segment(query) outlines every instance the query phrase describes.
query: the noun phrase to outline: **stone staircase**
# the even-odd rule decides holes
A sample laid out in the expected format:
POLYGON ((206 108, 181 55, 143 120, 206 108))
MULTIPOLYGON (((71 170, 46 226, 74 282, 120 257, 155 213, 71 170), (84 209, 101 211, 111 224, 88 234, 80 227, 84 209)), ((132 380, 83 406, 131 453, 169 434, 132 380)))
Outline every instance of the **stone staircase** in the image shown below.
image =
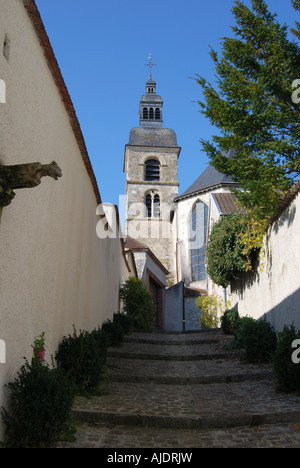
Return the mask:
POLYGON ((279 444, 300 446, 300 396, 280 393, 276 390, 271 367, 267 365, 253 365, 242 363, 237 353, 226 349, 225 346, 232 338, 224 336, 220 330, 181 334, 161 333, 134 333, 126 337, 122 347, 108 349, 108 367, 102 396, 89 398, 77 397, 73 409, 75 419, 81 422, 78 428, 78 446, 91 447, 213 447, 268 446, 279 444))

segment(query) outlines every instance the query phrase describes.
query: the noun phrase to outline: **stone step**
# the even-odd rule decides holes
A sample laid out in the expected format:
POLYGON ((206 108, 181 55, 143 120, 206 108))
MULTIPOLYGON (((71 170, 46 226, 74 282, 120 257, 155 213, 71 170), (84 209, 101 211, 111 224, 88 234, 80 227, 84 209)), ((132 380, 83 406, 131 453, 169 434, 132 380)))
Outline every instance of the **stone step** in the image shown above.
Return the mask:
POLYGON ((174 349, 174 353, 169 351, 160 350, 149 352, 148 350, 145 352, 125 349, 121 349, 115 350, 109 349, 107 355, 109 357, 128 359, 151 360, 174 361, 184 361, 205 360, 228 359, 235 357, 235 353, 227 352, 214 352, 209 353, 202 350, 198 352, 194 351, 181 349, 180 352, 174 349))
POLYGON ((93 397, 89 398, 77 397, 75 401, 73 411, 75 419, 91 423, 102 422, 113 424, 146 427, 155 427, 179 429, 210 429, 267 424, 290 423, 298 423, 300 419, 300 397, 295 395, 278 393, 271 378, 270 380, 250 381, 221 384, 197 385, 175 385, 128 383, 121 385, 116 382, 105 382, 105 394, 100 397, 93 397))
MULTIPOLYGON (((125 338, 123 346, 108 350, 108 366, 103 387, 103 395, 99 397, 76 397, 73 409, 74 419, 85 431, 78 437, 85 438, 87 433, 99 441, 99 446, 115 447, 113 434, 117 434, 123 443, 122 447, 178 447, 181 441, 187 440, 185 447, 215 446, 243 446, 247 441, 247 434, 251 434, 257 446, 272 446, 272 441, 264 444, 260 444, 261 438, 253 428, 265 427, 267 432, 277 438, 278 434, 276 427, 285 428, 286 435, 282 436, 287 447, 291 439, 293 445, 300 440, 300 396, 278 392, 274 381, 271 367, 267 365, 251 365, 242 363, 237 353, 223 348, 231 339, 218 331, 190 334, 136 333, 125 338), (171 436, 171 443, 159 445, 158 440, 165 441, 171 436), (224 436, 227 441, 222 445, 224 436), (218 442, 218 435, 223 440, 218 442), (130 434, 135 434, 130 440, 130 434)), ((78 446, 86 446, 79 439, 78 446)))
POLYGON ((149 341, 140 341, 135 336, 132 341, 125 341, 123 345, 119 347, 109 348, 107 353, 108 357, 123 359, 135 359, 173 361, 189 361, 200 360, 223 359, 231 359, 236 357, 237 352, 225 349, 225 346, 231 342, 232 338, 219 339, 206 337, 208 338, 199 341, 194 339, 190 341, 183 339, 180 341, 178 337, 172 341, 172 344, 166 344, 159 335, 159 339, 153 339, 149 341))
POLYGON ((201 344, 216 343, 222 341, 231 341, 233 337, 224 337, 221 332, 217 331, 211 332, 203 332, 191 333, 181 333, 183 334, 175 333, 133 333, 124 337, 124 343, 138 343, 151 344, 170 345, 168 346, 186 344, 190 345, 201 344))
POLYGON ((110 357, 108 360, 108 366, 105 377, 105 381, 123 382, 155 383, 159 384, 182 385, 238 382, 248 380, 259 380, 273 377, 273 372, 271 366, 267 365, 243 365, 238 358, 229 362, 228 359, 224 360, 182 361, 146 360, 118 358, 110 357))
POLYGON ((129 426, 101 423, 84 423, 78 422, 77 427, 76 441, 71 443, 60 441, 56 444, 56 448, 93 448, 110 449, 108 454, 123 454, 122 449, 131 449, 131 453, 141 455, 141 466, 146 455, 151 460, 151 455, 160 456, 160 449, 167 454, 172 450, 178 449, 178 453, 193 453, 193 460, 198 460, 198 454, 193 449, 198 448, 300 448, 300 433, 298 424, 292 423, 265 425, 249 427, 243 426, 220 429, 214 429, 202 431, 192 430, 129 426), (136 450, 132 452, 133 447, 142 451, 136 450), (143 449, 153 449, 147 452, 143 449))

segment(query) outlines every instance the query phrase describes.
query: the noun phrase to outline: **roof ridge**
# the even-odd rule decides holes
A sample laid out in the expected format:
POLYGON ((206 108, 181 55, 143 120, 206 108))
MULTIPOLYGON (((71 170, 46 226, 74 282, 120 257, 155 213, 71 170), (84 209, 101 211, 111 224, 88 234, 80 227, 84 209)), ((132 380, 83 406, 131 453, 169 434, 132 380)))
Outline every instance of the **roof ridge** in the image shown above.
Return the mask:
POLYGON ((299 178, 281 200, 277 209, 276 213, 270 219, 269 217, 268 224, 270 225, 277 221, 278 219, 288 207, 300 192, 300 178, 299 178))
POLYGON ((239 186, 239 183, 235 181, 232 177, 221 173, 210 164, 206 168, 189 188, 182 194, 178 196, 175 200, 180 200, 181 198, 185 198, 194 195, 198 193, 204 192, 216 187, 223 186, 239 186))

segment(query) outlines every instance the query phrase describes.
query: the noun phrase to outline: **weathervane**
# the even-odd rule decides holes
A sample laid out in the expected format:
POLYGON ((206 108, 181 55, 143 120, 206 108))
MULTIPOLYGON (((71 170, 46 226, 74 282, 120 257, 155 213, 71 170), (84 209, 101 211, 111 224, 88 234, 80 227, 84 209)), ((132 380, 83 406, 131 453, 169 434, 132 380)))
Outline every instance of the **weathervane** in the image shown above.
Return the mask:
POLYGON ((152 79, 152 67, 156 65, 157 64, 153 64, 152 61, 152 56, 150 52, 149 54, 149 58, 148 56, 149 63, 145 65, 148 66, 150 69, 150 79, 152 79))

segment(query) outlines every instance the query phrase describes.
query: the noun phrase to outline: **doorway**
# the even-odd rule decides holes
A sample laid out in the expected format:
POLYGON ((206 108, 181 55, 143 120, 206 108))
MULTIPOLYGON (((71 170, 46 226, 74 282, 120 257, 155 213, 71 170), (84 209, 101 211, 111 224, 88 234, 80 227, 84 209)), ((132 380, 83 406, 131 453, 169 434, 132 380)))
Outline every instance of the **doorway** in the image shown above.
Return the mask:
POLYGON ((155 309, 155 325, 158 330, 164 330, 164 288, 158 280, 148 270, 148 288, 152 294, 153 302, 155 309))

